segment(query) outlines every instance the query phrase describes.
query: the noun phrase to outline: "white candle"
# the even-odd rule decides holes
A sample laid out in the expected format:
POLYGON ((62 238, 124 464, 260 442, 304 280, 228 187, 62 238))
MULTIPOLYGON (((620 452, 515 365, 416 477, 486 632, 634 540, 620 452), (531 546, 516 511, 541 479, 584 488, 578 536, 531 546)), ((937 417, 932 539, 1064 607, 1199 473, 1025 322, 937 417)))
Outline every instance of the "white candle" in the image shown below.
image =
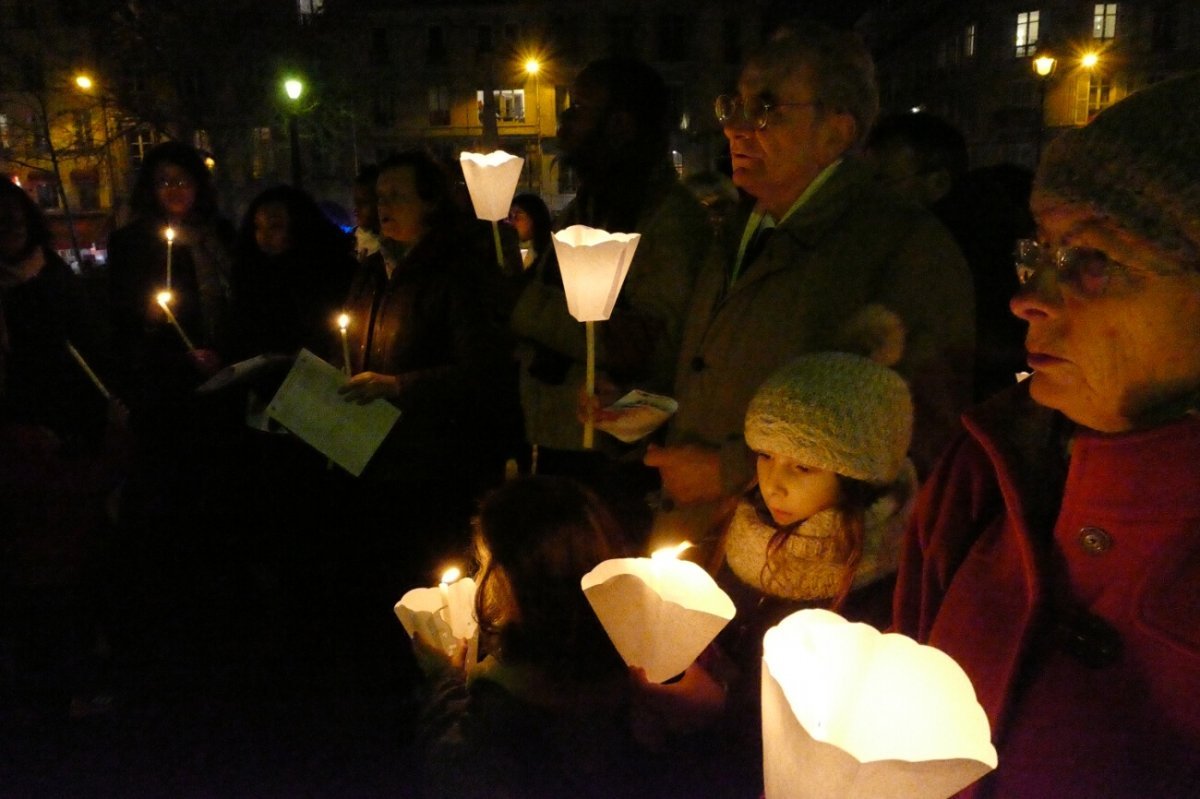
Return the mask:
POLYGON ((91 368, 86 361, 70 341, 66 341, 66 346, 70 354, 100 392, 106 400, 111 400, 113 397, 104 384, 91 368))
POLYGON ((189 351, 195 350, 195 346, 189 338, 177 320, 170 308, 169 305, 173 298, 169 291, 163 291, 158 294, 156 298, 158 303, 165 313, 168 320, 175 329, 189 351))
POLYGON ((585 321, 586 349, 586 392, 588 399, 587 414, 584 426, 582 445, 584 449, 592 449, 594 444, 594 413, 593 400, 595 393, 595 334, 593 321, 585 321))
POLYGON ((173 228, 169 226, 163 231, 167 242, 166 273, 166 285, 168 292, 172 287, 172 255, 173 243, 176 234, 173 228))
POLYGON ((348 327, 350 319, 347 314, 343 313, 338 316, 337 323, 340 331, 343 359, 343 371, 348 377, 351 373, 350 353, 348 341, 348 327))
POLYGON ((448 625, 453 629, 452 611, 450 602, 449 591, 449 586, 460 578, 462 572, 456 567, 450 567, 442 574, 439 586, 445 608, 445 619, 448 625))

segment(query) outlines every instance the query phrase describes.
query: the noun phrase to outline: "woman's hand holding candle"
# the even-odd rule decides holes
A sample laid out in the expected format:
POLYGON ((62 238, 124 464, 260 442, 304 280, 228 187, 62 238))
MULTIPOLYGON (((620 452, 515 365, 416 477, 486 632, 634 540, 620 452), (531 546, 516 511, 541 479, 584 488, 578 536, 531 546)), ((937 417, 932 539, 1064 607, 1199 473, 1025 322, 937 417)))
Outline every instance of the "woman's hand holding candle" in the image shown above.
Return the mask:
POLYGON ((396 398, 400 396, 403 383, 402 375, 386 375, 373 372, 361 372, 350 378, 345 384, 338 388, 338 393, 348 401, 366 404, 380 398, 387 399, 396 398))

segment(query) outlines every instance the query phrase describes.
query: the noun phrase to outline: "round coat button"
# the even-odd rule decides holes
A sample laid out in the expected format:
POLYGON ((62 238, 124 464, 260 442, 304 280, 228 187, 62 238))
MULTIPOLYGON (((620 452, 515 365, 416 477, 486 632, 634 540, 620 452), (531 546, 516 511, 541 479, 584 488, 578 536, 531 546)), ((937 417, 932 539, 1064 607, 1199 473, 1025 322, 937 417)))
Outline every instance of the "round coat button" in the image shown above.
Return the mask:
POLYGON ((1087 553, 1093 555, 1099 555, 1109 550, 1113 544, 1112 536, 1104 529, 1097 527, 1085 527, 1080 530, 1079 537, 1080 546, 1087 553))

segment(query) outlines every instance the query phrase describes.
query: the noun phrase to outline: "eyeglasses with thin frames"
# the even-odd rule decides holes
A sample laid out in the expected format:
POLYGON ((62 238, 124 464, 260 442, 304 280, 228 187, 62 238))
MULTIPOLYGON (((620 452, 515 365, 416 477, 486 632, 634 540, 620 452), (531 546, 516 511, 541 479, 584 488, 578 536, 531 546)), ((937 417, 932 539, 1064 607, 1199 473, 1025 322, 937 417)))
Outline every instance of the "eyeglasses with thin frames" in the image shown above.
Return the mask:
POLYGON ((819 107, 823 103, 816 101, 786 103, 765 101, 760 97, 752 97, 744 100, 739 96, 721 95, 715 99, 714 109, 717 120, 722 126, 744 124, 759 130, 765 129, 768 124, 768 116, 772 110, 784 107, 819 107))
MULTIPOLYGON (((1014 255, 1017 278, 1020 286, 1030 285, 1040 272, 1050 266, 1059 285, 1064 286, 1076 295, 1091 299, 1101 297, 1110 289, 1114 277, 1118 276, 1128 281, 1135 273, 1130 267, 1109 257, 1103 250, 1088 247, 1072 246, 1053 246, 1030 239, 1017 240, 1014 255)), ((1149 272, 1159 275, 1181 274, 1182 270, 1174 269, 1156 269, 1149 272)))
POLYGON ((189 188, 194 187, 195 183, 190 179, 163 179, 155 181, 155 187, 160 189, 183 188, 189 188))

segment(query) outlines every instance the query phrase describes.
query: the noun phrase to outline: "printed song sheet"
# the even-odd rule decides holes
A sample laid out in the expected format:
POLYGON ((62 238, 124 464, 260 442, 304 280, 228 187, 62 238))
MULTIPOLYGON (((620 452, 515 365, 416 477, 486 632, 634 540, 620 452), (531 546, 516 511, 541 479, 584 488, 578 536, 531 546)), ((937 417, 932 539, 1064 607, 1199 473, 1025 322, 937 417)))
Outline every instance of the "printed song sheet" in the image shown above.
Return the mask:
POLYGON ((348 402, 336 391, 347 380, 341 370, 322 360, 308 350, 302 350, 279 390, 268 405, 267 413, 300 438, 353 475, 359 476, 399 417, 401 412, 385 400, 379 399, 365 405, 348 402))

